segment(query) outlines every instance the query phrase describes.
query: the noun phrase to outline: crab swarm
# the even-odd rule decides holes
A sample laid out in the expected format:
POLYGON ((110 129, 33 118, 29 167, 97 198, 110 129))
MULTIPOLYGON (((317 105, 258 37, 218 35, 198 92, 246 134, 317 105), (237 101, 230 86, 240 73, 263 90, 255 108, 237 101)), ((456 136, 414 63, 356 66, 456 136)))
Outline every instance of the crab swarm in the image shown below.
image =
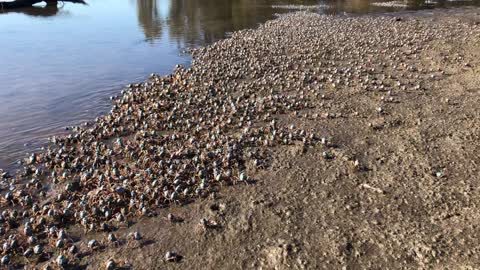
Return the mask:
MULTIPOLYGON (((220 186, 251 181, 249 167, 267 167, 272 146, 296 144, 306 149, 318 141, 324 149, 328 147, 327 139, 310 129, 297 128, 291 123, 301 116, 314 122, 327 121, 332 117, 319 118, 318 113, 330 116, 322 106, 326 92, 357 90, 384 96, 403 91, 420 91, 422 82, 444 76, 441 70, 421 70, 417 68, 418 57, 432 40, 461 38, 479 29, 460 25, 437 24, 411 20, 401 21, 383 17, 343 18, 304 13, 294 13, 266 23, 257 29, 237 32, 230 38, 192 52, 194 60, 190 68, 177 67, 173 74, 163 77, 154 75, 146 82, 128 86, 115 101, 110 113, 85 126, 74 128, 69 136, 51 138, 51 143, 44 152, 30 155, 25 161, 22 172, 12 177, 2 172, 3 191, 0 224, 2 264, 11 264, 15 256, 56 258, 57 265, 63 267, 72 262, 72 258, 78 251, 67 231, 72 226, 82 226, 87 230, 109 231, 141 215, 153 215, 156 209, 175 203, 182 204, 218 191, 220 186)), ((381 110, 372 109, 372 115, 384 114, 387 101, 392 99, 382 98, 381 110)), ((96 240, 90 240, 88 247, 94 249, 100 245, 96 240)), ((333 158, 327 148, 325 158, 333 158)), ((462 61, 453 56, 448 61, 462 61)), ((115 242, 116 237, 112 234, 108 238, 115 242)))

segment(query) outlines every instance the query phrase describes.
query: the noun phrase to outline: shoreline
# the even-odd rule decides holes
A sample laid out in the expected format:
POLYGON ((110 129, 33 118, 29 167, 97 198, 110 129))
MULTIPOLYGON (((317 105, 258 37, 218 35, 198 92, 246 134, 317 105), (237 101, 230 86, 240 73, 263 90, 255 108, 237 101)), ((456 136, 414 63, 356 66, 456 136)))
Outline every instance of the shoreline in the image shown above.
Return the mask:
MULTIPOLYGON (((68 135, 70 129, 82 126, 83 123, 78 122, 77 125, 61 127, 57 127, 58 131, 56 133, 43 136, 36 136, 35 140, 31 139, 27 141, 26 140, 23 148, 19 146, 9 149, 3 148, 6 150, 8 158, 4 161, 0 159, 0 169, 11 174, 15 174, 20 169, 23 164, 17 164, 22 161, 26 155, 33 153, 38 153, 42 152, 42 149, 48 145, 47 136, 55 136, 59 137, 68 135), (10 151, 15 152, 13 155, 10 151)), ((429 14, 434 10, 438 13, 442 13, 441 15, 458 13, 457 9, 466 11, 474 9, 478 9, 478 7, 472 6, 460 6, 458 7, 452 7, 429 9, 390 11, 381 11, 363 14, 350 13, 345 17, 360 17, 364 16, 371 17, 379 17, 416 16, 433 16, 429 14)), ((182 55, 191 55, 190 51, 195 50, 195 48, 187 48, 180 53, 182 55)), ((93 122, 94 118, 82 118, 81 121, 93 122)), ((126 89, 124 87, 119 89, 118 93, 114 93, 114 96, 119 95, 120 91, 126 89)), ((139 81, 132 82, 132 84, 142 83, 145 82, 141 80, 139 81)), ((98 117, 104 116, 104 113, 97 112, 98 117)), ((101 106, 110 106, 110 103, 102 103, 101 106)), ((188 69, 189 65, 182 64, 182 65, 188 69)), ((277 13, 277 16, 285 15, 282 13, 277 13)), ((291 12, 298 12, 302 10, 296 11, 293 8, 291 12)), ((334 16, 339 16, 343 17, 344 15, 335 14, 334 16)), ((143 77, 148 78, 147 73, 143 77)), ((253 30, 257 28, 247 28, 253 30)), ((109 111, 105 110, 105 114, 109 111)), ((307 5, 306 7, 311 7, 307 5)))
MULTIPOLYGON (((466 195, 474 182, 465 172, 478 173, 479 125, 478 96, 478 46, 480 27, 467 19, 480 20, 477 7, 433 18, 410 16, 391 18, 387 16, 337 17, 300 12, 284 15, 255 29, 236 32, 229 38, 193 51, 192 65, 186 69, 179 67, 171 76, 151 76, 149 81, 130 87, 115 101, 111 114, 97 119, 95 124, 55 140, 46 152, 28 157, 28 169, 14 183, 16 190, 4 198, 2 219, 20 224, 3 232, 3 238, 13 234, 18 241, 10 250, 34 248, 24 233, 27 227, 46 251, 30 256, 39 260, 47 253, 52 258, 38 264, 85 265, 103 267, 109 258, 119 266, 185 268, 306 268, 381 265, 385 267, 443 265, 475 264, 480 262, 478 254, 469 259, 458 252, 477 242, 476 238, 438 244, 437 235, 453 241, 452 227, 441 220, 475 213, 476 198, 466 195), (21 210, 13 215, 11 210, 21 204, 35 206, 22 218, 21 210), (50 244, 51 240, 66 239, 60 248, 50 244), (109 240, 112 232, 119 241, 109 240), (78 251, 69 252, 73 245, 78 251)), ((22 256, 11 256, 12 264, 26 262, 22 256)), ((465 223, 462 229, 474 234, 465 223)))

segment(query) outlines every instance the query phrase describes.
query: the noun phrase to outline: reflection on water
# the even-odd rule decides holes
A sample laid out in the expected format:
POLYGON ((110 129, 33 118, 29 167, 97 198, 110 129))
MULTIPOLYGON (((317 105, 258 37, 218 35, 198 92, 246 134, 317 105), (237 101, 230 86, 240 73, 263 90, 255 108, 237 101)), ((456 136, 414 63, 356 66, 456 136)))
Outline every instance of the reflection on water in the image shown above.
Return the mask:
POLYGON ((278 14, 291 11, 286 7, 313 6, 317 12, 332 14, 382 12, 389 11, 465 5, 478 5, 480 0, 464 1, 443 0, 433 1, 394 1, 374 6, 370 0, 170 0, 86 0, 87 5, 64 3, 13 10, 0 10, 0 167, 9 167, 27 152, 36 149, 44 144, 48 136, 62 133, 65 126, 76 125, 108 112, 110 105, 109 96, 118 93, 124 85, 130 82, 144 80, 149 73, 169 74, 177 63, 188 65, 190 58, 179 53, 187 47, 202 46, 223 38, 236 30, 254 27, 278 14))
MULTIPOLYGON (((263 21, 273 18, 276 13, 281 13, 288 12, 288 10, 279 10, 272 7, 272 5, 280 1, 258 1, 232 0, 228 1, 210 0, 202 0, 198 1, 192 0, 165 1, 159 0, 136 0, 136 4, 139 24, 143 31, 147 41, 152 42, 166 32, 170 40, 174 41, 181 47, 201 46, 223 38, 230 32, 255 26, 263 21)), ((306 1, 294 1, 295 3, 304 4, 314 4, 318 2, 314 0, 308 0, 306 1)), ((288 0, 283 3, 291 3, 288 0)))
POLYGON ((151 0, 137 0, 137 12, 139 23, 142 28, 145 35, 146 39, 151 42, 161 35, 163 20, 159 13, 159 8, 157 5, 157 1, 151 0))
POLYGON ((183 46, 195 46, 208 44, 225 37, 226 33, 247 28, 254 27, 260 22, 273 18, 275 14, 285 13, 303 7, 314 7, 315 11, 326 14, 361 14, 377 12, 389 12, 393 11, 426 9, 438 7, 444 8, 468 5, 476 5, 480 4, 478 0, 366 0, 230 0, 226 1, 216 0, 188 0, 168 1, 168 12, 160 14, 159 10, 165 6, 161 0, 136 0, 140 24, 148 41, 160 36, 162 29, 169 32, 169 37, 183 46))

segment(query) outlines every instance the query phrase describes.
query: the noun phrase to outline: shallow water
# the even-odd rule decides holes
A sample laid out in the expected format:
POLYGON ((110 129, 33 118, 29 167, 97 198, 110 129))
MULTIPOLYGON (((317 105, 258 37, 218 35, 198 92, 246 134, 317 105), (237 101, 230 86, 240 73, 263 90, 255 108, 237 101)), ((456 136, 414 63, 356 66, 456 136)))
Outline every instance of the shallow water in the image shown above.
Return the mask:
POLYGON ((186 48, 205 45, 226 37, 233 31, 254 27, 278 14, 308 7, 322 13, 359 14, 403 10, 480 4, 480 0, 462 1, 391 1, 380 5, 367 0, 322 1, 284 0, 280 1, 256 0, 86 0, 87 4, 60 3, 53 5, 0 12, 0 168, 14 168, 15 162, 29 151, 34 151, 46 143, 47 137, 65 132, 65 126, 77 125, 106 113, 111 105, 109 96, 119 93, 124 85, 131 82, 144 80, 150 73, 169 74, 176 64, 188 65, 190 58, 181 52, 186 48))

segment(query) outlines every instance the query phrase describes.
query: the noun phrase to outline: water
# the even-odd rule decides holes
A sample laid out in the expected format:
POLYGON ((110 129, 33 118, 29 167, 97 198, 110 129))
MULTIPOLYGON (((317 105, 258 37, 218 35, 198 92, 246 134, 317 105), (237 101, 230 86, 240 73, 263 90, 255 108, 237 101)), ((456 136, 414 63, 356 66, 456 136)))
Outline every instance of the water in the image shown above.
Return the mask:
POLYGON ((187 48, 205 45, 226 37, 233 31, 254 27, 278 14, 301 8, 303 5, 314 6, 318 13, 364 13, 465 5, 478 5, 480 0, 460 1, 436 1, 390 2, 386 4, 374 5, 368 0, 319 1, 285 0, 277 1, 261 0, 86 0, 87 4, 61 3, 0 12, 0 168, 14 168, 15 161, 23 157, 29 151, 34 151, 46 143, 47 136, 65 133, 65 126, 77 125, 108 112, 111 103, 108 97, 117 94, 127 83, 145 80, 150 73, 169 74, 176 64, 188 65, 190 58, 181 52, 187 48))

